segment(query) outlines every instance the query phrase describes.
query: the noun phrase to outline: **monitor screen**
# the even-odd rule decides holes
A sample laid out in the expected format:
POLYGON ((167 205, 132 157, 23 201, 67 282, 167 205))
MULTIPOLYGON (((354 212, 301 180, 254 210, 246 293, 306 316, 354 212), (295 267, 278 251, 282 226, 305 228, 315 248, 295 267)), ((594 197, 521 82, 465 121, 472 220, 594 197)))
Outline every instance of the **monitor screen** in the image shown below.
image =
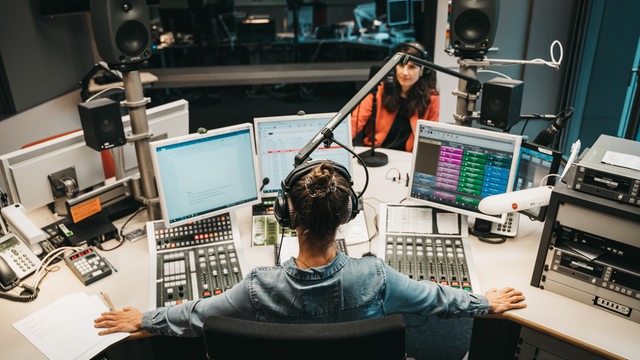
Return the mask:
MULTIPOLYGON (((331 120, 335 113, 313 114, 255 118, 254 123, 257 138, 256 143, 261 173, 263 177, 269 180, 261 192, 265 196, 276 196, 282 182, 293 168, 295 155, 331 120)), ((328 149, 321 144, 310 156, 311 160, 326 159, 334 161, 344 166, 351 172, 351 154, 334 142, 328 149)), ((334 129, 334 138, 342 144, 351 147, 351 120, 347 117, 334 129)))
POLYGON ((387 22, 388 26, 392 26, 405 25, 410 24, 410 5, 409 0, 387 0, 387 22))
POLYGON ((514 182, 521 143, 521 136, 476 128, 423 120, 419 120, 416 129, 418 135, 415 140, 410 176, 409 197, 433 207, 493 222, 504 222, 506 215, 488 215, 479 211, 478 204, 483 197, 503 193, 511 190, 514 182))
MULTIPOLYGON (((551 176, 547 177, 545 182, 544 177, 550 174, 557 174, 559 169, 562 156, 561 152, 544 147, 528 142, 523 142, 521 146, 517 172, 513 188, 514 191, 521 190, 547 185, 554 185, 557 179, 551 176)), ((526 210, 520 212, 536 220, 543 221, 546 213, 546 207, 538 207, 526 210)))
POLYGON ((252 123, 246 123, 208 131, 206 134, 195 133, 151 143, 151 154, 158 190, 163 218, 166 227, 173 227, 224 213, 241 206, 257 204, 259 200, 259 180, 252 123))

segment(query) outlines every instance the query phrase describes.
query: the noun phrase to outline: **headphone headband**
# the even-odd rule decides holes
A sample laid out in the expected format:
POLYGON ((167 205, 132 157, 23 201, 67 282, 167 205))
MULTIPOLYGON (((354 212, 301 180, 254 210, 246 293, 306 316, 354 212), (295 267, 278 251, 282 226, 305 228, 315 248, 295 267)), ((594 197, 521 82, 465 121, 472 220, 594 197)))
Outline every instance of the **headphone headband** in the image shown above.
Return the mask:
POLYGON ((423 60, 428 61, 429 61, 429 56, 428 52, 424 47, 423 45, 415 41, 408 41, 399 44, 395 47, 394 52, 401 52, 401 49, 406 48, 406 47, 415 49, 419 54, 419 56, 417 56, 423 60))
POLYGON ((332 165, 334 171, 346 179, 350 186, 350 198, 347 210, 349 214, 347 219, 342 222, 345 223, 355 218, 359 211, 358 206, 358 198, 352 187, 353 182, 347 169, 341 164, 328 160, 317 160, 307 162, 295 167, 281 183, 281 188, 274 204, 274 215, 279 224, 283 227, 287 227, 291 228, 296 226, 292 220, 294 217, 290 197, 290 193, 295 185, 302 177, 306 175, 314 168, 320 164, 327 162, 332 165))

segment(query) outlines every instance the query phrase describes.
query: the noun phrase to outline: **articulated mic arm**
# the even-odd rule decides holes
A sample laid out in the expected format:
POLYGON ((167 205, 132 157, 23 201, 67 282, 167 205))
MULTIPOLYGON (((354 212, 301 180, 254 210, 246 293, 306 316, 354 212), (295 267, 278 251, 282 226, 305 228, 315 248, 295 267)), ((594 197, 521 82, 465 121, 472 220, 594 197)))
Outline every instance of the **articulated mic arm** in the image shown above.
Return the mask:
POLYGON ((467 92, 472 93, 478 93, 482 86, 480 81, 475 78, 410 55, 398 52, 385 63, 376 74, 373 75, 368 81, 333 117, 298 153, 295 157, 294 162, 294 166, 298 166, 307 161, 310 155, 323 141, 327 147, 332 143, 333 132, 336 128, 370 92, 373 88, 377 86, 392 69, 397 65, 401 63, 406 64, 410 61, 459 78, 467 81, 467 92))

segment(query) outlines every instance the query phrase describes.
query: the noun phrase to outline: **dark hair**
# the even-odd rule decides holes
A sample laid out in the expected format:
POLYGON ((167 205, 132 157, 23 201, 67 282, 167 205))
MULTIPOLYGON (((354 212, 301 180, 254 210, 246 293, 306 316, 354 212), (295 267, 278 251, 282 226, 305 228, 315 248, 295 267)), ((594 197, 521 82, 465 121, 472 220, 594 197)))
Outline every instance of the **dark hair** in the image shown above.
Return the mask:
MULTIPOLYGON (((430 95, 434 94, 438 94, 437 85, 436 72, 431 69, 425 76, 421 76, 416 83, 412 86, 407 95, 407 108, 408 114, 404 114, 408 117, 417 112, 419 117, 425 116, 428 107, 430 103, 430 95)), ((400 97, 402 89, 396 77, 394 75, 394 82, 395 86, 388 88, 392 91, 385 90, 382 102, 385 109, 391 112, 397 111, 400 103, 400 97)), ((418 51, 415 47, 401 44, 397 49, 400 52, 408 54, 420 58, 424 57, 422 53, 418 51)))
POLYGON ((314 167, 307 175, 302 177, 294 184, 289 197, 292 209, 292 222, 299 227, 313 239, 318 242, 313 245, 320 248, 329 246, 334 239, 338 226, 345 222, 350 216, 351 184, 326 161, 314 167))

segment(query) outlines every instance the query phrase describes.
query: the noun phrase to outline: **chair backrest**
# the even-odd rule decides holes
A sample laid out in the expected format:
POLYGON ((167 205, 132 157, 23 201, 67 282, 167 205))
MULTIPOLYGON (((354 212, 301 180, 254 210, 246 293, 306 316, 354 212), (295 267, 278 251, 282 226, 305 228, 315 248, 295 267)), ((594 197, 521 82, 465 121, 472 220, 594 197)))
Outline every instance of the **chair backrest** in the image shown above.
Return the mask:
POLYGON ((382 359, 389 360, 406 358, 405 323, 402 315, 394 314, 385 317, 336 323, 316 324, 286 324, 268 323, 214 316, 207 318, 204 327, 204 341, 208 359, 216 360, 269 358, 286 359, 339 359, 348 357, 358 359, 382 359))

